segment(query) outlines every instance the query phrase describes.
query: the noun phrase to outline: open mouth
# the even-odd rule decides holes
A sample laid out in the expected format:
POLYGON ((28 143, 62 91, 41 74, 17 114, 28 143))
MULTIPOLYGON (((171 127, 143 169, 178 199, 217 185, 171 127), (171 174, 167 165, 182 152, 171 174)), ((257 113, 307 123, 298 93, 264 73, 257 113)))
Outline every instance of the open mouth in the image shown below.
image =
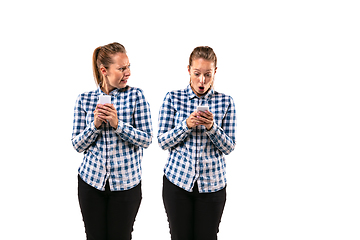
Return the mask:
POLYGON ((203 87, 199 87, 200 92, 201 91, 204 91, 205 88, 203 87))

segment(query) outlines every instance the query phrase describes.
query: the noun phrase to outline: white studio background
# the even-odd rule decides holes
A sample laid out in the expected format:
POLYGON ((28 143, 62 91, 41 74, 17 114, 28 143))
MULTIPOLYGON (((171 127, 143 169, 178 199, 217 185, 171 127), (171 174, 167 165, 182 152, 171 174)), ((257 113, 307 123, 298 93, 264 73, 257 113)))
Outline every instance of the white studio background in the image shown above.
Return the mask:
POLYGON ((0 3, 2 93, 1 98, 1 179, 2 187, 0 211, 1 224, 0 239, 86 239, 77 198, 77 170, 82 160, 82 154, 76 153, 71 144, 73 109, 77 95, 95 88, 91 66, 92 53, 96 47, 116 41, 122 43, 127 49, 132 68, 129 85, 142 88, 151 106, 154 134, 153 143, 143 154, 143 200, 134 227, 133 239, 170 239, 168 225, 161 197, 163 168, 168 153, 158 147, 156 138, 158 111, 166 92, 187 87, 189 77, 186 69, 190 53, 196 46, 205 45, 212 46, 218 57, 218 69, 215 86, 216 90, 231 95, 235 100, 238 118, 237 149, 227 157, 228 199, 220 227, 219 240, 296 240, 340 239, 355 240, 360 239, 359 147, 360 121, 359 106, 360 22, 358 1, 341 0, 266 1, 262 0, 242 1, 114 1, 34 1, 0 3))

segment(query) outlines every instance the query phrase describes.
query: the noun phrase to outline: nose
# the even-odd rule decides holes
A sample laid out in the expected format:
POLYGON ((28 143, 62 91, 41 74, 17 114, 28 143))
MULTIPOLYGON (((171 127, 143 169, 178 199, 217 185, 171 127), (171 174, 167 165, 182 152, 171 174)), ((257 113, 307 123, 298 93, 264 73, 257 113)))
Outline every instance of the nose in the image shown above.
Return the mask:
POLYGON ((131 71, 129 67, 127 67, 124 72, 124 75, 130 75, 131 73, 131 71))
POLYGON ((201 76, 200 79, 200 83, 205 84, 205 76, 201 76))

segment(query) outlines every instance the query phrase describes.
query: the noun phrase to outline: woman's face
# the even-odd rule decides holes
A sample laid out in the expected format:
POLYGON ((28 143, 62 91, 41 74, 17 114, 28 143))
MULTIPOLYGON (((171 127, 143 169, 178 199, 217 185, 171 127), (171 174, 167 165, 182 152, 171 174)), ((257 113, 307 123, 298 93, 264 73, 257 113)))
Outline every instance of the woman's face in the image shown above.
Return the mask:
POLYGON ((113 90, 117 88, 122 88, 126 87, 128 78, 129 78, 131 74, 130 69, 130 65, 129 60, 126 54, 127 53, 117 53, 112 56, 113 62, 108 68, 102 67, 100 69, 104 76, 105 76, 105 80, 104 89, 108 95, 112 90, 113 90))
POLYGON ((195 94, 200 97, 207 93, 207 92, 211 87, 213 84, 214 78, 216 71, 217 68, 214 66, 214 62, 210 61, 200 58, 192 60, 192 66, 188 66, 188 70, 190 75, 190 85, 195 94))

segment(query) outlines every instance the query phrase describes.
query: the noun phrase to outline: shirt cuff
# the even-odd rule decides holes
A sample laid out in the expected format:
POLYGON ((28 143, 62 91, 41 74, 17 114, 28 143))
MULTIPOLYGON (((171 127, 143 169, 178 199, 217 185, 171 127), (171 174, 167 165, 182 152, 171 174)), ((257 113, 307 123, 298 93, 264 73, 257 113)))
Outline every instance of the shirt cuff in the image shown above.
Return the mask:
POLYGON ((214 121, 212 128, 210 130, 206 130, 206 133, 209 135, 214 135, 218 127, 214 121))
POLYGON ((116 130, 115 131, 116 133, 121 134, 123 132, 124 124, 122 121, 118 120, 118 126, 116 130))
POLYGON ((101 130, 101 128, 97 129, 95 126, 94 121, 90 124, 90 130, 95 133, 99 133, 101 130))
POLYGON ((187 125, 186 118, 182 123, 182 128, 185 132, 189 132, 193 129, 189 129, 187 125))

